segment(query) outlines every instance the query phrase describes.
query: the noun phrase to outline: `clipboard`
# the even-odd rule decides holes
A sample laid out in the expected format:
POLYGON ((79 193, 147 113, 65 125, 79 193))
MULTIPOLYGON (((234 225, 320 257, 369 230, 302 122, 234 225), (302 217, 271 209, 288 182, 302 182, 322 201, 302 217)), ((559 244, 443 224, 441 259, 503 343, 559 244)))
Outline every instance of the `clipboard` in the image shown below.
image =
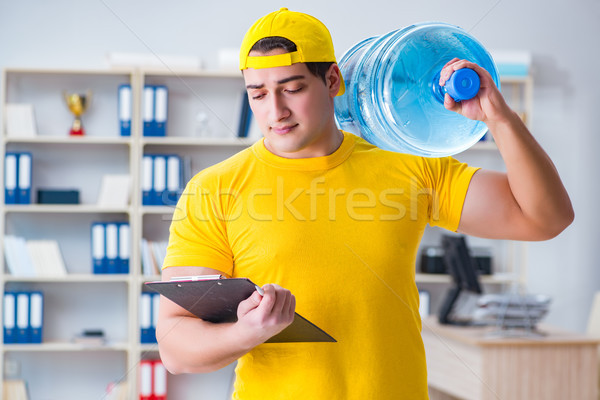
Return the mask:
MULTIPOLYGON (((215 323, 233 322, 237 321, 237 308, 239 303, 251 296, 254 291, 261 289, 247 278, 235 278, 223 279, 219 277, 202 276, 178 278, 170 281, 162 281, 146 282, 146 285, 203 320, 215 323)), ((337 342, 334 338, 299 314, 295 313, 294 321, 281 332, 267 340, 266 343, 300 342, 337 342)))

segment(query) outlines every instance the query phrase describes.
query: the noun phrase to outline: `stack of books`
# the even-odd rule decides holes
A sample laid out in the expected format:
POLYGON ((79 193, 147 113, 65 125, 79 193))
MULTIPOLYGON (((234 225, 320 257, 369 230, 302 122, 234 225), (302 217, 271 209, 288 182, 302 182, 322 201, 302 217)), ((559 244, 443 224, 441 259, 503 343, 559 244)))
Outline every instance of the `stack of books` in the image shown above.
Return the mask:
POLYGON ((159 275, 161 272, 163 262, 166 255, 166 251, 168 243, 165 241, 149 241, 146 239, 142 239, 141 247, 142 257, 142 272, 144 276, 152 276, 159 275))
POLYGON ((33 277, 66 276, 67 272, 63 258, 57 241, 53 240, 25 240, 24 238, 12 235, 6 235, 4 243, 4 248, 7 268, 9 273, 14 276, 23 277, 33 277))

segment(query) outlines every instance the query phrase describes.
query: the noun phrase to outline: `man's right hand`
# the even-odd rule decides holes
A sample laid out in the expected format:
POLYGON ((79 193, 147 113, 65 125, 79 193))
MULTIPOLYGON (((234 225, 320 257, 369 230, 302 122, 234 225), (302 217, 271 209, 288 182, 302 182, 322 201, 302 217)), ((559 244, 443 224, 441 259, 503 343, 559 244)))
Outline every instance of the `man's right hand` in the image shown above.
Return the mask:
POLYGON ((258 291, 254 292, 250 297, 239 304, 237 312, 238 320, 235 324, 235 328, 239 330, 240 338, 243 338, 243 343, 250 349, 264 342, 284 329, 292 323, 294 319, 295 307, 295 298, 290 291, 275 284, 266 284, 262 288, 265 294, 261 296, 258 291))

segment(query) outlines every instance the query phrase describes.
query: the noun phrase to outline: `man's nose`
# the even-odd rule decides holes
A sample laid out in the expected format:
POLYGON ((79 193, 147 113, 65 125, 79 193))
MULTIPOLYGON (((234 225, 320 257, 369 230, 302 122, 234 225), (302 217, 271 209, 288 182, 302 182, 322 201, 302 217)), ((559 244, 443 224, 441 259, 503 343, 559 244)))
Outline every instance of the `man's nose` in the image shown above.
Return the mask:
POLYGON ((275 95, 271 97, 271 110, 272 116, 275 121, 280 121, 286 119, 291 113, 284 99, 279 95, 275 95))

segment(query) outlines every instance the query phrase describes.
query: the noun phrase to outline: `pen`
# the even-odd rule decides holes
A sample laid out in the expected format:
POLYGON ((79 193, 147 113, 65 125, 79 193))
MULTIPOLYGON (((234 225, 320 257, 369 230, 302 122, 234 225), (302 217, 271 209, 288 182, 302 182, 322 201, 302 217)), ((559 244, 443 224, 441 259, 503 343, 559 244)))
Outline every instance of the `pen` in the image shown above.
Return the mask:
POLYGON ((255 285, 255 287, 258 293, 262 296, 264 296, 264 292, 262 288, 257 285, 255 285))

